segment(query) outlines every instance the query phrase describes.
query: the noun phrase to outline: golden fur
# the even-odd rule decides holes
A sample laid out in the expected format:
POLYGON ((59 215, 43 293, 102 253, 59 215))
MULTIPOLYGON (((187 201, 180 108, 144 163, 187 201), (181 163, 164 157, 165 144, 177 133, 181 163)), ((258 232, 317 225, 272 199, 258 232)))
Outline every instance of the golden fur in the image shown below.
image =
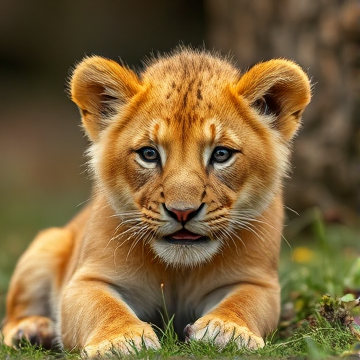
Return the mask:
POLYGON ((264 337, 276 327, 279 314, 279 287, 277 271, 283 219, 282 180, 287 173, 291 141, 299 127, 302 113, 310 100, 309 79, 296 63, 281 59, 259 63, 242 74, 226 60, 203 51, 181 49, 170 55, 156 59, 139 75, 113 61, 95 56, 85 58, 74 70, 70 84, 71 97, 81 111, 83 125, 92 143, 88 151, 94 182, 93 199, 65 228, 45 230, 37 237, 19 261, 11 282, 7 300, 7 315, 3 329, 5 344, 16 345, 22 337, 49 347, 56 339, 65 349, 80 349, 83 354, 91 357, 104 354, 114 347, 125 354, 143 345, 156 349, 161 345, 150 323, 161 325, 162 298, 161 283, 169 315, 175 314, 174 327, 180 337, 185 327, 185 338, 191 340, 214 341, 222 347, 232 339, 240 346, 255 348, 264 346, 264 337))

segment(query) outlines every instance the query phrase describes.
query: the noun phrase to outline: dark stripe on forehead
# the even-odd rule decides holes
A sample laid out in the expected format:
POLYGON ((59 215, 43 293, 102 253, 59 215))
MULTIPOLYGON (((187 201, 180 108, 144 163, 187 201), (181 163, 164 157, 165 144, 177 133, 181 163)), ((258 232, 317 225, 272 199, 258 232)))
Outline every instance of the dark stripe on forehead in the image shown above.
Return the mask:
POLYGON ((216 137, 216 128, 215 124, 212 123, 210 126, 211 138, 211 140, 213 143, 216 137))

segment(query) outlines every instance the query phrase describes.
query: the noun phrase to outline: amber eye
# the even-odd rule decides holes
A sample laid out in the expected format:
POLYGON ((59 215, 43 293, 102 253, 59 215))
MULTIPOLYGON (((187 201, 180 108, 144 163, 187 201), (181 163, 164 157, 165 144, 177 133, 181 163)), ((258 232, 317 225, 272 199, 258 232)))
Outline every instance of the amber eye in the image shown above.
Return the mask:
POLYGON ((141 156, 142 160, 143 160, 147 162, 157 162, 160 160, 160 156, 157 150, 151 147, 144 147, 140 149, 136 152, 141 156))
POLYGON ((233 153, 234 152, 230 149, 223 147, 216 147, 213 152, 211 158, 211 162, 222 163, 226 162, 228 160, 232 157, 233 153))

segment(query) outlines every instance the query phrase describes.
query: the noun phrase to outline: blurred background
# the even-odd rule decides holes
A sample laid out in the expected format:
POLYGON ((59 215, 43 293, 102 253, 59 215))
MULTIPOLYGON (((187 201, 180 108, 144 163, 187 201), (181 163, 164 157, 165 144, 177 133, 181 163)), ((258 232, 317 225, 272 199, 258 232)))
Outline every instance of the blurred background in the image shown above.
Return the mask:
POLYGON ((319 208, 326 222, 356 226, 360 211, 360 2, 356 0, 164 0, 106 0, 98 1, 84 0, 51 2, 43 0, 0 0, 0 316, 3 310, 4 296, 15 261, 40 228, 63 225, 90 196, 90 184, 85 171, 83 154, 87 141, 80 128, 80 118, 76 107, 68 98, 64 91, 69 69, 86 55, 97 54, 114 59, 120 58, 132 67, 142 69, 141 60, 153 53, 169 51, 180 43, 220 50, 223 54, 232 53, 243 71, 256 62, 276 57, 290 58, 299 63, 311 77, 314 88, 313 100, 304 115, 304 126, 294 146, 292 179, 286 180, 286 204, 300 214, 299 219, 305 219, 309 209, 319 208))

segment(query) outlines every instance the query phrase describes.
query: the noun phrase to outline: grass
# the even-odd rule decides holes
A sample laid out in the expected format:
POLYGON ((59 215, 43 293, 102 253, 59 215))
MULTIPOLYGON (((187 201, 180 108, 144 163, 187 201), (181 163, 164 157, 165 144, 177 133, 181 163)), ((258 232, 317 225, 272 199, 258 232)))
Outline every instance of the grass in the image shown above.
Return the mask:
MULTIPOLYGON (((297 219, 292 221, 286 232, 297 232, 288 236, 297 238, 296 242, 292 242, 292 248, 284 241, 281 258, 280 275, 282 286, 282 304, 283 312, 278 329, 267 338, 265 348, 254 351, 237 349, 233 343, 222 349, 211 343, 193 342, 185 343, 179 342, 173 330, 172 319, 164 312, 164 330, 158 332, 163 349, 157 351, 147 350, 139 351, 127 358, 156 359, 168 358, 175 359, 201 358, 216 359, 251 359, 249 358, 300 359, 307 358, 313 360, 338 357, 353 354, 354 358, 359 356, 360 327, 354 322, 360 320, 359 303, 355 300, 360 294, 360 256, 359 231, 338 224, 325 226, 318 211, 313 209, 297 219)), ((24 344, 20 350, 11 349, 0 345, 0 359, 12 360, 17 359, 80 359, 78 354, 53 353, 40 350, 24 344)), ((113 358, 121 358, 122 356, 114 352, 113 358)))

